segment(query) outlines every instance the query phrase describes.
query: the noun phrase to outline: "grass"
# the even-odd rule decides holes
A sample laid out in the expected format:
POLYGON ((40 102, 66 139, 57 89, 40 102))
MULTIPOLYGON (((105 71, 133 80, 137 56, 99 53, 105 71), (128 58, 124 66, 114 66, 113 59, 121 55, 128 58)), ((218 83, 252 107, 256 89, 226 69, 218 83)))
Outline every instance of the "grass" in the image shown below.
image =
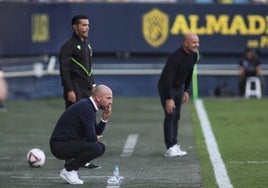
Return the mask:
MULTIPOLYGON (((248 100, 240 99, 229 99, 225 98, 221 99, 215 98, 214 99, 208 98, 204 100, 205 107, 215 136, 219 146, 220 151, 228 172, 231 181, 234 187, 252 188, 253 187, 268 187, 268 153, 267 149, 268 143, 268 128, 267 124, 268 120, 267 112, 268 100, 266 99, 259 100, 253 99, 248 100)), ((199 156, 201 161, 204 180, 206 187, 216 187, 215 183, 211 179, 212 175, 211 171, 212 171, 211 165, 207 163, 207 153, 204 144, 203 138, 200 133, 201 131, 199 126, 194 126, 195 128, 196 137, 199 150, 199 156)), ((197 121, 196 116, 193 116, 193 120, 196 125, 197 121)))
MULTIPOLYGON (((86 184, 77 187, 107 187, 106 181, 112 173, 114 163, 119 165, 121 175, 125 178, 121 187, 134 188, 152 187, 157 188, 203 187, 212 188, 217 187, 204 140, 194 106, 193 101, 183 107, 179 138, 181 145, 189 152, 186 157, 168 159, 162 156, 164 152, 163 133, 162 127, 163 115, 161 106, 158 97, 119 97, 114 99, 113 114, 108 126, 103 136, 103 142, 107 145, 105 154, 93 162, 102 166, 100 170, 92 170, 80 169, 79 174, 86 184), (139 140, 131 157, 120 157, 128 134, 139 134, 139 140)), ((9 109, 8 113, 0 112, 1 121, 0 130, 1 141, 0 146, 0 187, 23 187, 27 188, 38 187, 66 187, 65 183, 58 176, 58 171, 62 168, 63 162, 53 157, 49 150, 48 141, 52 130, 59 116, 64 108, 63 98, 44 99, 21 101, 6 101, 5 104, 9 109), (38 147, 44 150, 47 157, 45 165, 41 168, 30 168, 26 162, 26 154, 32 147, 38 147)), ((268 118, 267 113, 268 99, 257 100, 252 98, 248 100, 231 98, 204 98, 204 104, 224 162, 229 176, 234 188, 263 188, 268 187, 268 153, 267 148, 268 118)))
MULTIPOLYGON (((103 141, 106 146, 106 151, 104 155, 93 162, 103 167, 98 170, 93 170, 83 169, 79 170, 79 174, 85 183, 78 187, 106 187, 108 177, 112 175, 113 165, 118 164, 120 169, 120 173, 124 178, 123 183, 120 187, 134 188, 152 187, 156 188, 177 187, 200 187, 201 181, 198 161, 195 154, 195 147, 192 139, 183 139, 183 146, 188 149, 189 157, 181 158, 166 158, 163 156, 165 149, 164 145, 162 128, 163 114, 159 99, 155 97, 153 98, 135 98, 128 97, 124 98, 114 98, 113 114, 103 135, 103 141), (121 157, 122 150, 129 134, 138 134, 139 138, 133 154, 129 157, 121 157)), ((63 100, 59 98, 53 99, 46 99, 23 101, 8 101, 5 103, 10 110, 6 113, 1 113, 1 125, 0 130, 1 138, 5 138, 0 143, 0 183, 1 187, 23 187, 27 188, 36 187, 66 187, 66 183, 58 177, 58 172, 63 167, 63 162, 53 157, 49 149, 48 142, 50 135, 57 120, 63 109, 63 100), (40 168, 30 168, 26 161, 26 154, 30 149, 36 147, 45 151, 46 155, 46 162, 44 166, 40 168)), ((190 129, 189 119, 186 108, 183 120, 182 132, 187 131, 189 132, 184 137, 191 137, 187 125, 190 129)))

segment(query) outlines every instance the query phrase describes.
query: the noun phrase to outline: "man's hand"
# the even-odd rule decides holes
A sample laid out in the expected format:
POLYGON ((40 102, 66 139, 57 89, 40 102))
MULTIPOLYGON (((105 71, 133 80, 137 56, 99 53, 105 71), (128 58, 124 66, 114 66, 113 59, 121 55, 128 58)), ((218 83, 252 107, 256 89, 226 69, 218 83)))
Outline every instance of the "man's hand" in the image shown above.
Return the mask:
POLYGON ((185 91, 183 96, 183 100, 182 103, 184 104, 188 102, 189 98, 189 93, 185 91))
POLYGON ((75 91, 69 91, 67 94, 68 100, 73 103, 77 102, 76 101, 76 96, 74 92, 75 91))
POLYGON ((175 103, 173 99, 170 99, 166 100, 166 102, 165 109, 168 114, 171 114, 175 108, 176 108, 175 103))
POLYGON ((101 135, 97 135, 97 140, 99 140, 104 136, 101 135))
POLYGON ((106 121, 108 120, 112 113, 112 104, 108 105, 107 109, 106 107, 102 115, 102 119, 106 121))

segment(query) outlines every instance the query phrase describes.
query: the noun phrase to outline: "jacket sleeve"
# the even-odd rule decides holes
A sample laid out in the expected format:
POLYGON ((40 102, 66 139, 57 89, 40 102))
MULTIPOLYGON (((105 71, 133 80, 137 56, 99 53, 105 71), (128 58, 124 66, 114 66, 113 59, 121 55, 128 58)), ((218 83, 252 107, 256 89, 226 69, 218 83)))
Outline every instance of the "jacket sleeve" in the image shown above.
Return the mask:
POLYGON ((96 124, 96 114, 93 109, 93 107, 90 107, 85 101, 84 105, 79 106, 78 115, 79 113, 79 123, 83 128, 83 130, 82 131, 85 136, 86 141, 92 142, 96 142, 97 141, 97 137, 95 128, 96 124))
POLYGON ((187 91, 188 93, 190 85, 192 79, 193 69, 189 72, 191 73, 187 75, 184 86, 184 91, 187 91))
POLYGON ((164 68, 162 72, 161 85, 162 90, 165 99, 171 99, 173 98, 173 94, 172 85, 173 79, 176 72, 176 68, 175 65, 176 63, 173 58, 169 57, 164 68))
POLYGON ((100 121, 97 125, 95 129, 96 129, 96 134, 98 135, 102 135, 103 132, 105 128, 106 124, 105 122, 100 121))
MULTIPOLYGON (((193 67, 190 72, 187 76, 185 80, 184 87, 184 91, 187 91, 188 93, 189 90, 192 79, 192 78, 194 67, 193 67)), ((198 60, 198 54, 196 53, 194 54, 195 64, 196 64, 198 60)))
POLYGON ((62 84, 63 87, 66 92, 72 91, 73 89, 71 81, 70 73, 71 55, 71 48, 67 43, 63 45, 61 49, 59 58, 60 66, 60 73, 62 84))

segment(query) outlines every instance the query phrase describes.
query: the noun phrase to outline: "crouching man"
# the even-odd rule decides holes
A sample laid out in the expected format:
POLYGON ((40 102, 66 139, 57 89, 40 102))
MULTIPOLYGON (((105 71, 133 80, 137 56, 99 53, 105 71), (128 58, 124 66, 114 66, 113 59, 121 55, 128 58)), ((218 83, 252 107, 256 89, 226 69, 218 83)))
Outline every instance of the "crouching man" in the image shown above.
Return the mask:
POLYGON ((83 180, 79 179, 77 171, 88 162, 104 154, 105 148, 104 144, 99 141, 105 128, 105 126, 112 112, 112 102, 113 96, 112 92, 110 88, 104 85, 97 85, 91 97, 83 99, 78 102, 67 109, 60 117, 52 133, 50 140, 50 148, 53 155, 57 158, 66 161, 63 168, 60 172, 60 177, 66 181, 71 184, 83 184, 83 180), (99 109, 103 110, 101 122, 97 123, 96 118, 96 113, 99 109))

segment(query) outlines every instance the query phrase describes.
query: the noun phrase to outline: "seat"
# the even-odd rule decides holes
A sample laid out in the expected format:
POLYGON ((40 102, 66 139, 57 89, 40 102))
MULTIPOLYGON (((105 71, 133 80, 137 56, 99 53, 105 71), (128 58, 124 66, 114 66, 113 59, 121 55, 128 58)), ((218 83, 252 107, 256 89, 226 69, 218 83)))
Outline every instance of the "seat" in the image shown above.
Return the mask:
POLYGON ((245 96, 245 98, 249 98, 251 96, 256 96, 259 100, 262 96, 261 89, 261 83, 259 78, 257 77, 248 77, 246 81, 245 96), (254 83, 255 87, 252 87, 254 83))

